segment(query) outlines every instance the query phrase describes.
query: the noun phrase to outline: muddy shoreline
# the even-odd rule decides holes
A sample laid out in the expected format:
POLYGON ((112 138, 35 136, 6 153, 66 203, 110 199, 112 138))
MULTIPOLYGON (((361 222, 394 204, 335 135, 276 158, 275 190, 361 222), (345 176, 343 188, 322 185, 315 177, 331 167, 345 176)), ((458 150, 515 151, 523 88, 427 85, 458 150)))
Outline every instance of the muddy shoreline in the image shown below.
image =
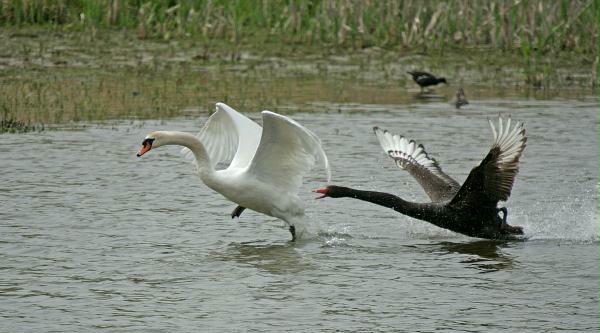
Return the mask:
POLYGON ((192 108, 202 112, 209 111, 217 100, 235 104, 242 111, 256 111, 268 108, 277 112, 320 111, 310 106, 316 102, 391 104, 404 104, 427 101, 418 98, 419 89, 407 74, 407 70, 426 70, 447 78, 449 84, 435 87, 434 100, 451 103, 458 87, 463 87, 470 99, 486 99, 507 96, 523 98, 580 98, 597 95, 597 64, 591 63, 587 57, 565 55, 533 64, 516 53, 485 49, 415 52, 374 47, 357 50, 333 49, 295 45, 256 45, 249 43, 234 45, 226 41, 205 43, 190 39, 158 40, 139 40, 132 31, 103 31, 92 35, 85 32, 67 32, 39 29, 1 30, 0 44, 5 45, 0 55, 0 108, 2 119, 32 124, 62 124, 71 122, 129 118, 156 119, 181 115, 192 108))

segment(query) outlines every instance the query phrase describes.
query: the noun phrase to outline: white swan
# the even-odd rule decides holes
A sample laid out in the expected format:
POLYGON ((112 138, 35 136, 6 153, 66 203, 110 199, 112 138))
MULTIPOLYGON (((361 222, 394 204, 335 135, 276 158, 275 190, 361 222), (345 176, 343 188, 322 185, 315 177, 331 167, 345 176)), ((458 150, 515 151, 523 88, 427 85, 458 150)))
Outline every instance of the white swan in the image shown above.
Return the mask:
POLYGON ((198 174, 203 182, 210 188, 239 205, 232 213, 232 218, 240 215, 246 207, 264 214, 282 219, 288 224, 293 240, 302 233, 302 223, 304 215, 304 204, 297 195, 304 174, 316 165, 322 165, 327 173, 327 181, 330 180, 329 164, 318 137, 312 132, 290 118, 268 111, 262 111, 263 128, 224 103, 216 103, 216 113, 212 114, 197 136, 185 132, 169 131, 157 131, 149 133, 142 142, 142 146, 137 156, 142 156, 151 149, 166 145, 180 145, 186 147, 181 151, 195 159, 198 174), (230 163, 226 169, 215 170, 218 163, 230 163))

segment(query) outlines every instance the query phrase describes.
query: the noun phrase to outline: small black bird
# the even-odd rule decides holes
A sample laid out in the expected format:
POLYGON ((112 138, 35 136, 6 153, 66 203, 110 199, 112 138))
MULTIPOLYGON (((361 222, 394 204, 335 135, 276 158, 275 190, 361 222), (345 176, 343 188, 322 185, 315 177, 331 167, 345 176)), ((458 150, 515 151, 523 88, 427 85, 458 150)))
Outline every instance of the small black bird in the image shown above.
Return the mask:
POLYGON ((469 104, 468 99, 467 101, 466 96, 462 87, 460 87, 457 91, 456 96, 455 107, 458 109, 463 106, 469 104))
POLYGON ((437 78, 431 74, 426 72, 416 71, 408 71, 407 73, 411 75, 412 75, 413 80, 421 87, 421 91, 425 87, 436 85, 440 83, 446 83, 447 85, 446 79, 442 77, 438 78, 437 78))

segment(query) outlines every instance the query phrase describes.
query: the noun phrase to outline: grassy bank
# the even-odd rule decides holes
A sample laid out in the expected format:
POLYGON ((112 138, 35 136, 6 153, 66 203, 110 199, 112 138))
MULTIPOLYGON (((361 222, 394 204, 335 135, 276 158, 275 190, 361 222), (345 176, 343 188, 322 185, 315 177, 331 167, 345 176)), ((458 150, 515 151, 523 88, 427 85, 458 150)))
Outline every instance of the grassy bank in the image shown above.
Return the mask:
POLYGON ((232 51, 227 41, 208 45, 190 39, 170 40, 140 40, 129 31, 100 31, 93 39, 85 32, 60 32, 42 29, 20 29, 0 32, 0 44, 7 46, 0 53, 0 121, 4 124, 0 131, 23 131, 44 128, 43 124, 62 124, 71 122, 131 118, 159 118, 175 116, 187 112, 205 112, 212 109, 216 101, 225 101, 245 111, 271 110, 284 113, 290 110, 319 111, 318 107, 305 107, 320 102, 382 104, 406 104, 418 102, 414 99, 418 89, 405 70, 425 68, 448 78, 450 84, 435 89, 445 100, 451 100, 458 86, 464 87, 470 98, 483 99, 505 96, 550 98, 560 96, 571 97, 596 95, 597 74, 592 74, 591 65, 585 58, 574 58, 567 61, 551 57, 544 58, 535 74, 540 86, 528 83, 531 76, 520 55, 489 50, 466 50, 435 56, 412 52, 400 53, 379 48, 369 48, 346 53, 326 52, 320 48, 298 48, 293 45, 282 46, 273 42, 263 44, 259 47, 244 46, 232 51))
POLYGON ((574 52, 593 57, 598 53, 599 0, 531 0, 515 1, 499 0, 477 1, 390 0, 372 1, 330 0, 316 1, 280 0, 268 1, 218 0, 143 1, 137 0, 51 0, 41 1, 19 0, 0 1, 0 26, 15 27, 46 25, 59 29, 75 29, 87 31, 93 34, 100 29, 115 28, 134 29, 139 38, 193 38, 207 42, 213 40, 227 40, 234 44, 248 38, 255 40, 274 40, 279 43, 332 46, 351 49, 375 46, 387 48, 402 48, 422 51, 480 47, 517 51, 528 57, 533 53, 549 53, 574 52))
POLYGON ((44 128, 43 124, 62 124, 70 122, 124 118, 159 118, 210 110, 216 101, 230 102, 241 110, 254 111, 265 109, 282 112, 317 102, 393 104, 414 103, 414 84, 405 71, 411 69, 425 69, 449 78, 450 85, 435 89, 447 101, 452 99, 458 86, 464 87, 470 98, 492 98, 509 95, 521 97, 572 97, 597 95, 598 75, 598 1, 392 1, 214 1, 127 1, 123 0, 73 1, 60 0, 26 1, 0 0, 0 83, 0 130, 21 131, 44 128))

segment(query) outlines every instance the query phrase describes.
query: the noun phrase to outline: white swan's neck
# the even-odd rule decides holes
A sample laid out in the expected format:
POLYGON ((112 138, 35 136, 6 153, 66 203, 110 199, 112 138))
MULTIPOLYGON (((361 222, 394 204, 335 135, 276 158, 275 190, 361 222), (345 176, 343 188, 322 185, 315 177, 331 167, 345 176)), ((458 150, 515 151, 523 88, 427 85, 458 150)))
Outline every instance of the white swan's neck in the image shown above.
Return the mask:
POLYGON ((188 133, 176 131, 159 131, 160 138, 160 145, 178 145, 183 146, 191 150, 194 155, 199 173, 202 179, 212 176, 215 171, 211 163, 210 158, 203 144, 193 135, 188 133))

